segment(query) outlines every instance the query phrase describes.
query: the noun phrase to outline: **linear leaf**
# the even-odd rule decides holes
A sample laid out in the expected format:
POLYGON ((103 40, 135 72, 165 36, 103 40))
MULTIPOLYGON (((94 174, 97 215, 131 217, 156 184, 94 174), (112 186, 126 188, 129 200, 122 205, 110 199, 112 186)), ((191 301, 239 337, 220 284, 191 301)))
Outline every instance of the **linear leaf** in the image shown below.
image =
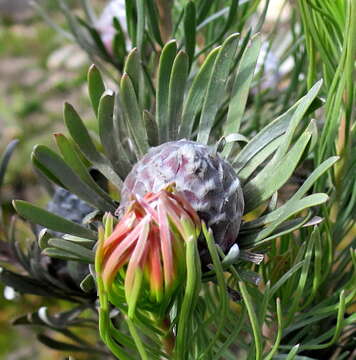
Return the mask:
POLYGON ((189 58, 189 66, 190 68, 194 59, 196 40, 196 10, 194 1, 189 1, 185 7, 184 12, 184 39, 185 49, 187 54, 189 58))
POLYGON ((242 227, 243 229, 247 229, 259 227, 271 222, 275 221, 286 209, 289 205, 302 198, 313 185, 317 179, 327 171, 330 167, 334 165, 339 158, 335 156, 330 158, 325 161, 314 170, 303 184, 293 196, 283 205, 277 209, 273 211, 268 214, 250 222, 244 223, 242 227))
POLYGON ((139 157, 143 156, 147 152, 148 148, 147 132, 145 128, 141 111, 139 107, 136 94, 133 85, 129 76, 125 73, 122 77, 120 86, 121 92, 121 96, 127 120, 129 130, 137 149, 139 157))
POLYGON ((226 136, 231 133, 239 131, 240 125, 246 105, 250 87, 253 77, 262 42, 260 35, 256 35, 251 40, 251 44, 245 50, 240 61, 234 83, 226 121, 224 128, 224 135, 226 136))
POLYGON ((266 238, 275 231, 276 228, 284 223, 288 219, 293 216, 308 208, 320 205, 324 203, 328 200, 328 196, 326 194, 319 193, 313 194, 306 197, 302 199, 294 201, 294 202, 286 204, 288 206, 283 206, 283 211, 280 212, 278 218, 269 225, 259 232, 257 237, 254 237, 254 242, 259 242, 266 238))
POLYGON ((19 200, 14 200, 13 205, 19 215, 34 223, 58 232, 96 240, 96 233, 80 225, 66 219, 62 217, 56 215, 25 201, 19 200))
POLYGON ((199 124, 199 129, 197 141, 203 144, 207 144, 208 142, 210 133, 214 123, 216 114, 223 100, 225 93, 226 82, 233 62, 234 55, 236 51, 238 43, 238 34, 232 34, 225 40, 219 53, 215 61, 204 102, 201 116, 199 124))
MULTIPOLYGON (((261 130, 243 149, 234 160, 233 163, 234 168, 237 174, 247 165, 249 161, 253 161, 255 155, 256 155, 271 142, 286 132, 294 115, 298 109, 299 114, 303 113, 306 104, 310 104, 310 99, 316 96, 320 85, 318 82, 314 88, 312 93, 306 95, 284 113, 261 130)), ((296 126, 294 126, 288 130, 294 130, 296 126)), ((300 120, 299 116, 294 119, 296 120, 300 120)), ((290 140, 288 137, 288 141, 290 144, 290 140)))
POLYGON ((127 56, 124 69, 124 73, 128 74, 128 76, 129 76, 133 86, 136 94, 138 95, 139 93, 139 76, 141 69, 140 61, 138 52, 137 48, 133 48, 127 56))
POLYGON ((114 122, 114 110, 116 98, 115 94, 110 91, 106 91, 102 96, 100 100, 99 108, 98 112, 99 132, 101 142, 104 148, 105 153, 109 159, 115 170, 119 174, 122 179, 124 179, 131 167, 130 163, 119 139, 118 140, 115 133, 114 122))
POLYGON ((195 118, 198 113, 201 109, 204 97, 207 91, 208 83, 212 73, 215 61, 217 56, 221 50, 221 47, 218 47, 210 52, 210 53, 201 67, 197 75, 196 75, 192 85, 188 93, 183 109, 182 120, 179 131, 179 138, 190 138, 193 128, 195 118))
POLYGON ((169 110, 168 106, 169 96, 169 90, 170 78, 174 60, 176 55, 177 49, 177 44, 175 40, 170 40, 164 47, 161 54, 158 71, 158 78, 156 106, 156 112, 158 127, 159 127, 160 143, 167 141, 169 137, 169 110))
POLYGON ((44 179, 48 180, 54 184, 58 185, 58 186, 63 188, 66 189, 66 186, 51 172, 45 167, 34 157, 33 152, 31 154, 31 160, 34 167, 38 170, 40 175, 44 176, 44 179))
POLYGON ((100 99, 102 95, 105 91, 105 85, 101 76, 100 72, 94 64, 89 68, 87 79, 88 80, 88 84, 89 96, 96 116, 98 115, 99 103, 100 99))
POLYGON ((260 232, 251 233, 247 233, 247 236, 240 232, 239 242, 241 249, 254 249, 258 248, 267 244, 272 240, 282 236, 290 233, 300 228, 307 223, 311 216, 311 212, 309 212, 307 216, 294 218, 291 220, 286 221, 276 228, 274 232, 270 235, 262 240, 257 241, 256 238, 260 236, 260 232))
POLYGON ((159 20, 158 10, 157 12, 156 2, 153 0, 146 0, 146 4, 149 29, 157 43, 162 47, 163 45, 160 32, 158 18, 159 20))
POLYGON ((115 207, 111 201, 110 202, 97 193, 79 177, 71 167, 67 165, 65 161, 57 154, 45 146, 37 145, 33 151, 34 156, 43 166, 47 168, 58 177, 61 182, 65 185, 67 189, 88 203, 103 211, 115 211, 115 207))
POLYGON ((146 110, 144 110, 143 114, 144 124, 145 122, 145 127, 147 131, 148 142, 149 146, 157 146, 159 143, 159 133, 156 121, 154 117, 151 113, 146 110))
MULTIPOLYGON (((63 134, 58 133, 54 135, 58 147, 64 159, 68 166, 72 168, 76 175, 77 175, 93 190, 110 204, 114 205, 109 195, 94 181, 87 168, 83 163, 80 158, 75 147, 63 134)), ((36 156, 36 153, 33 154, 36 156)))
POLYGON ((7 146, 0 160, 0 188, 1 188, 7 167, 12 154, 16 147, 19 141, 18 139, 11 141, 7 146))
POLYGON ((75 255, 80 261, 88 263, 94 263, 94 258, 95 256, 93 251, 85 247, 71 241, 63 239, 51 238, 48 243, 49 247, 51 247, 67 252, 71 255, 75 255))
POLYGON ((115 185, 121 190, 122 185, 122 181, 120 178, 111 167, 108 160, 100 153, 97 150, 90 136, 88 131, 83 122, 75 110, 70 104, 66 103, 64 110, 64 117, 66 125, 71 136, 85 156, 95 167, 115 185))
POLYGON ((280 136, 274 139, 270 142, 262 149, 257 153, 256 153, 251 161, 247 162, 247 164, 238 172, 238 176, 243 185, 248 179, 264 162, 264 161, 268 159, 270 155, 274 153, 284 138, 280 136))
POLYGON ((311 137, 311 126, 308 127, 296 142, 289 152, 276 164, 272 166, 269 164, 243 187, 245 202, 245 213, 251 211, 264 201, 266 200, 286 182, 289 178, 298 164, 299 161, 311 137))
POLYGON ((85 347, 77 345, 75 345, 72 343, 68 343, 56 340, 47 336, 48 335, 40 334, 37 337, 38 341, 50 348, 57 350, 69 352, 77 352, 94 353, 98 353, 103 354, 103 352, 89 347, 85 347))
POLYGON ((285 155, 292 141, 295 130, 305 114, 313 102, 317 95, 322 85, 322 79, 316 83, 302 99, 302 100, 298 105, 291 119, 283 141, 273 158, 272 162, 276 163, 285 155))
POLYGON ((169 136, 168 140, 176 140, 178 136, 178 130, 181 120, 182 108, 185 90, 186 83, 188 75, 189 60, 187 55, 184 51, 180 51, 174 60, 172 72, 170 80, 169 89, 168 107, 169 115, 169 136))
POLYGON ((25 276, 11 272, 1 267, 0 276, 0 281, 4 284, 13 288, 18 292, 32 294, 47 297, 55 296, 52 289, 49 289, 43 286, 41 282, 31 278, 27 276, 25 276))

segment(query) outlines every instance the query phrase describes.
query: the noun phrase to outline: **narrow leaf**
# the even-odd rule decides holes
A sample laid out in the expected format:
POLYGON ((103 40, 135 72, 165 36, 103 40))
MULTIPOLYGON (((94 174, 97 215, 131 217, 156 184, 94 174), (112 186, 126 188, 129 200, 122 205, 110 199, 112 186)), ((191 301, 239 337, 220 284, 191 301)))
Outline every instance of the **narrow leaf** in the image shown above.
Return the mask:
POLYGON ((88 82, 88 84, 89 96, 96 116, 98 115, 99 103, 100 99, 102 95, 105 91, 105 85, 99 71, 95 65, 91 65, 89 69, 87 78, 88 82))
POLYGON ((74 255, 75 256, 83 262, 88 263, 94 263, 94 258, 95 256, 93 251, 85 247, 71 241, 62 239, 53 238, 48 241, 48 245, 50 246, 69 253, 70 255, 74 255))
POLYGON ((96 240, 97 236, 94 232, 80 225, 61 217, 35 206, 30 203, 20 200, 13 201, 13 205, 19 215, 36 224, 41 225, 54 231, 91 239, 96 240))
POLYGON ((250 181, 244 186, 245 210, 246 213, 252 210, 264 201, 266 200, 286 182, 289 178, 298 164, 301 157, 311 137, 311 131, 309 126, 286 155, 276 164, 270 165, 270 163, 250 181))
POLYGON ((83 122, 77 113, 74 109, 70 104, 66 103, 64 110, 64 117, 66 125, 71 136, 88 160, 93 163, 94 166, 115 185, 121 190, 122 185, 122 181, 118 175, 114 171, 111 167, 107 159, 101 154, 97 150, 90 136, 88 131, 83 122))
POLYGON ((4 178, 6 170, 7 167, 12 154, 16 147, 19 141, 20 140, 14 140, 9 143, 4 151, 4 152, 1 159, 0 160, 0 188, 1 188, 4 178))
POLYGON ((213 70, 210 79, 205 99, 199 124, 199 129, 197 141, 203 144, 207 144, 208 142, 210 133, 214 123, 216 114, 224 98, 227 79, 231 68, 238 43, 238 34, 233 34, 225 40, 219 53, 215 61, 213 70))
POLYGON ((213 50, 212 50, 201 67, 193 82, 186 99, 183 110, 182 119, 181 125, 179 131, 179 138, 191 138, 195 118, 199 111, 201 110, 203 101, 207 90, 209 80, 211 76, 215 62, 217 56, 222 49, 219 47, 213 50))
POLYGON ((178 130, 181 119, 183 101, 185 90, 186 83, 188 75, 189 59, 185 52, 180 51, 174 60, 172 72, 170 80, 169 89, 168 107, 169 111, 169 136, 168 140, 176 140, 178 136, 178 130))
POLYGON ((139 56, 137 48, 133 48, 128 55, 126 59, 124 70, 124 74, 125 72, 129 77, 132 82, 135 92, 138 96, 139 92, 139 82, 140 84, 139 75, 140 77, 141 68, 139 56))
POLYGON ((224 135, 226 136, 231 133, 239 131, 240 125, 245 109, 250 87, 253 77, 262 42, 260 35, 257 35, 251 39, 251 43, 245 50, 240 61, 234 83, 226 121, 224 128, 224 135))
POLYGON ((196 10, 194 1, 189 1, 186 6, 184 10, 184 38, 185 50, 188 56, 189 60, 189 68, 190 68, 194 59, 196 40, 196 10))
POLYGON ((138 152, 139 157, 143 156, 147 152, 148 148, 148 144, 147 135, 143 120, 142 114, 138 103, 136 94, 133 86, 131 80, 127 74, 123 74, 120 85, 122 101, 125 109, 125 113, 127 120, 129 130, 138 152))
POLYGON ((172 40, 164 46, 160 59, 158 71, 157 99, 156 102, 156 114, 158 126, 160 130, 160 143, 167 141, 169 137, 169 109, 168 105, 169 97, 169 90, 170 78, 174 60, 176 55, 177 49, 177 44, 175 40, 172 40))
MULTIPOLYGON (((64 159, 68 166, 72 168, 76 175, 77 175, 93 190, 110 204, 114 206, 112 200, 108 194, 94 181, 87 168, 83 163, 78 155, 77 150, 71 142, 62 134, 55 134, 55 139, 58 147, 64 159)), ((33 155, 36 156, 36 151, 33 155)))
POLYGON ((115 211, 115 207, 111 201, 110 202, 96 193, 87 183, 83 182, 73 169, 67 165, 65 161, 58 155, 47 147, 38 144, 33 151, 34 156, 43 166, 47 168, 58 177, 61 182, 65 185, 67 189, 88 203, 103 211, 115 211))

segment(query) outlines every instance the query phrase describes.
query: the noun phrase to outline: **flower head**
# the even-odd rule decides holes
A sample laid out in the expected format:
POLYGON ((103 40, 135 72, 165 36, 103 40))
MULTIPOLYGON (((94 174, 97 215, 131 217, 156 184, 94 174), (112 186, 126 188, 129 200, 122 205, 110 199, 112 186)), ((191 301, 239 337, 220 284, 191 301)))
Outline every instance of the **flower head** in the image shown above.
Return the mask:
POLYGON ((170 185, 157 193, 147 193, 143 198, 133 197, 131 203, 111 234, 106 238, 100 246, 101 277, 108 293, 114 288, 121 288, 124 292, 128 307, 129 315, 133 315, 139 298, 153 305, 166 303, 185 277, 185 242, 192 238, 197 238, 200 231, 200 220, 196 212, 190 205, 183 195, 176 192, 174 185, 170 185))

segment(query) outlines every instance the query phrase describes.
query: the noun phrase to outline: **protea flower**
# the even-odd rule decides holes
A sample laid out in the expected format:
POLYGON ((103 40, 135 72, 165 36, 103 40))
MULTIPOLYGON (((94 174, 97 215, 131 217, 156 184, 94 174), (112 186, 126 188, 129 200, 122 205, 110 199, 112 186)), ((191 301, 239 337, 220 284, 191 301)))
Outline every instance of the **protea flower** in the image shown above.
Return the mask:
POLYGON ((49 228, 70 234, 67 238, 48 242, 47 254, 93 263, 95 254, 95 272, 91 271, 98 289, 100 329, 102 339, 116 356, 123 359, 137 358, 137 350, 142 359, 159 359, 163 356, 170 359, 209 358, 224 342, 231 331, 227 319, 236 315, 229 312, 229 292, 241 291, 243 298, 247 295, 242 280, 257 278, 242 262, 246 259, 254 259, 251 250, 265 248, 267 243, 306 224, 312 215, 307 209, 328 200, 325 194, 305 195, 316 181, 336 160, 327 160, 284 205, 277 208, 277 192, 288 180, 304 154, 312 148, 309 144, 315 129, 314 121, 304 126, 302 120, 316 97, 321 84, 317 84, 295 105, 249 139, 239 133, 243 112, 245 108, 261 42, 258 36, 238 53, 238 34, 233 34, 225 40, 222 46, 212 50, 198 71, 188 80, 190 70, 189 55, 179 50, 175 41, 168 42, 161 51, 157 74, 150 83, 142 66, 142 49, 133 49, 128 56, 117 94, 107 90, 98 70, 93 66, 89 72, 89 92, 95 115, 98 119, 102 153, 97 147, 77 112, 67 103, 64 114, 66 124, 73 141, 57 133, 56 140, 62 156, 41 145, 33 150, 34 165, 55 183, 67 189, 98 210, 97 216, 104 226, 83 226, 63 220, 24 202, 15 203, 20 214, 49 228), (110 192, 106 192, 93 181, 88 170, 94 166, 110 181, 110 192), (119 310, 120 315, 110 312, 112 306, 119 310), (129 331, 133 340, 126 338, 129 331))
POLYGON ((125 209, 130 203, 131 195, 142 197, 149 193, 157 193, 174 181, 177 190, 186 201, 213 230, 215 240, 225 252, 236 242, 243 212, 244 202, 240 182, 230 164, 222 159, 208 147, 193 141, 181 140, 164 143, 157 147, 152 148, 133 168, 125 180, 121 194, 121 202, 120 209, 125 209))
POLYGON ((151 303, 154 308, 164 302, 166 307, 171 296, 185 275, 185 242, 196 241, 200 231, 200 219, 185 197, 177 192, 174 184, 173 184, 155 193, 147 192, 144 197, 132 196, 126 211, 109 237, 107 237, 98 250, 102 278, 107 292, 110 293, 112 287, 124 287, 125 295, 129 310, 129 316, 133 317, 136 304, 140 296, 140 303, 151 303))

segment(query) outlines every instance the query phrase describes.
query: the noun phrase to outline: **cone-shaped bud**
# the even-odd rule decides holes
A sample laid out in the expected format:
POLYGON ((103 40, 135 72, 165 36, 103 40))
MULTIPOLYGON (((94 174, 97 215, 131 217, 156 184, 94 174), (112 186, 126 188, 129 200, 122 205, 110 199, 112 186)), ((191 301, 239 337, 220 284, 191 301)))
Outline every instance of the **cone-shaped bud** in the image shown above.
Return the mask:
POLYGON ((108 294, 120 288, 124 291, 129 317, 133 316, 138 303, 147 305, 156 306, 163 303, 168 304, 172 295, 177 287, 184 282, 186 270, 185 255, 185 243, 192 238, 197 239, 201 226, 199 216, 183 196, 175 192, 174 184, 156 193, 148 193, 142 198, 134 197, 124 214, 110 235, 106 237, 103 243, 99 245, 101 277, 108 294))

